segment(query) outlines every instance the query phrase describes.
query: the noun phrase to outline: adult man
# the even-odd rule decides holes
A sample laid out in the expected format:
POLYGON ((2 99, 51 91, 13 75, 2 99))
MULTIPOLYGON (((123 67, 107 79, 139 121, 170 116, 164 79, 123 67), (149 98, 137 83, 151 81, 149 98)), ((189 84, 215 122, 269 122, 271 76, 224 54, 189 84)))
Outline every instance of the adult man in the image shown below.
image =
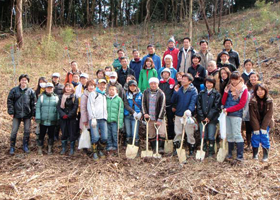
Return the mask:
POLYGON ((192 63, 191 59, 194 54, 196 53, 192 46, 191 45, 191 39, 189 37, 185 37, 183 40, 183 46, 180 50, 178 56, 177 70, 178 72, 182 72, 187 73, 188 69, 191 65, 192 63))
POLYGON ((156 70, 158 71, 161 67, 161 60, 159 56, 155 54, 155 48, 153 44, 149 44, 147 47, 148 53, 148 55, 144 56, 141 62, 142 69, 144 64, 144 63, 147 57, 151 57, 154 63, 155 67, 156 70))
POLYGON ((106 94, 109 95, 109 87, 112 85, 116 86, 119 97, 121 97, 123 100, 124 96, 124 91, 122 86, 118 81, 117 83, 118 76, 117 72, 111 72, 109 82, 106 87, 106 94))
POLYGON ((14 155, 15 150, 15 146, 17 134, 21 121, 23 121, 24 125, 23 148, 23 149, 25 153, 29 153, 28 144, 30 135, 31 119, 35 117, 35 107, 36 97, 35 93, 32 89, 28 87, 29 80, 30 80, 28 75, 26 74, 22 74, 19 78, 19 86, 15 87, 14 88, 10 90, 7 101, 8 110, 8 114, 13 118, 12 129, 10 141, 10 155, 14 155))
POLYGON ((135 74, 135 77, 138 83, 139 80, 139 76, 141 69, 141 59, 139 55, 139 51, 135 49, 134 49, 132 53, 133 53, 133 58, 130 62, 129 67, 130 69, 134 70, 135 74))
POLYGON ((116 71, 120 69, 122 65, 121 64, 121 58, 125 56, 124 50, 123 49, 119 49, 117 52, 118 56, 119 57, 115 59, 112 64, 115 70, 116 71))
POLYGON ((131 75, 135 76, 135 72, 132 69, 128 68, 128 61, 126 57, 122 57, 121 59, 121 63, 122 67, 118 70, 117 71, 118 77, 117 81, 122 85, 122 88, 126 82, 127 75, 131 75))
POLYGON ((167 65, 165 63, 165 56, 167 55, 171 55, 172 57, 173 62, 173 66, 176 70, 177 69, 177 65, 178 57, 179 50, 180 49, 176 48, 175 44, 175 40, 173 36, 168 40, 168 47, 167 49, 164 53, 162 60, 162 66, 163 66, 167 65))
POLYGON ((217 64, 218 69, 222 68, 223 67, 227 67, 231 72, 236 71, 236 67, 231 63, 229 61, 229 53, 226 51, 224 51, 219 54, 220 55, 220 59, 221 59, 220 63, 217 64))
POLYGON ((159 131, 159 149, 161 153, 163 152, 165 137, 165 127, 164 129, 165 124, 164 120, 165 112, 165 95, 161 89, 159 89, 159 82, 158 78, 153 77, 149 79, 150 88, 146 89, 143 94, 142 99, 142 111, 146 119, 150 119, 149 124, 149 140, 151 144, 153 151, 156 151, 156 130, 154 126, 155 125, 160 126, 159 131))
POLYGON ((198 53, 201 57, 201 59, 200 64, 205 68, 207 68, 209 61, 214 60, 214 58, 213 53, 212 55, 208 49, 208 41, 204 40, 201 40, 200 43, 200 51, 198 53))
POLYGON ((71 64, 71 71, 67 73, 64 83, 64 84, 68 83, 72 83, 72 78, 74 73, 78 73, 79 75, 83 73, 78 69, 78 65, 76 61, 72 61, 71 64))
POLYGON ((228 52, 229 56, 229 62, 232 64, 238 69, 240 65, 240 60, 238 52, 234 51, 232 48, 233 43, 231 39, 230 38, 226 38, 223 43, 223 44, 225 48, 225 49, 222 50, 222 52, 218 54, 217 59, 217 63, 218 65, 221 61, 221 53, 223 53, 224 51, 228 52))
POLYGON ((165 63, 165 65, 161 68, 158 70, 158 78, 161 79, 161 72, 166 68, 168 68, 169 69, 171 74, 170 77, 174 79, 176 81, 177 81, 176 77, 177 71, 173 66, 173 57, 171 55, 167 55, 164 57, 165 63))

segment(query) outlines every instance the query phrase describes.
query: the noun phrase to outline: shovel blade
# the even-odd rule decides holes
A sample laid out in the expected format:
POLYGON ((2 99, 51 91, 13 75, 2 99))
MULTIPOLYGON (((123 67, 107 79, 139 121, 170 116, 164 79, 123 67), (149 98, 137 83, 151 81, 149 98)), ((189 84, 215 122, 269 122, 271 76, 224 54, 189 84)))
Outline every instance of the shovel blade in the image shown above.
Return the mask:
POLYGON ((179 162, 180 164, 186 162, 186 154, 185 149, 176 149, 177 154, 179 159, 179 162))
POLYGON ((200 150, 198 151, 197 151, 196 155, 196 159, 198 160, 202 160, 200 161, 204 160, 205 156, 205 152, 200 150))
POLYGON ((129 159, 134 159, 137 155, 139 148, 138 146, 132 145, 127 145, 126 153, 126 157, 129 159))
POLYGON ((149 157, 153 157, 153 152, 151 151, 145 150, 147 151, 142 151, 141 154, 141 158, 149 157))
POLYGON ((164 146, 164 152, 168 154, 173 152, 173 141, 171 140, 166 140, 164 146))
POLYGON ((222 148, 220 148, 217 155, 217 161, 219 162, 223 162, 225 159, 227 155, 227 150, 222 148))
POLYGON ((153 157, 156 158, 160 159, 162 156, 161 154, 157 153, 153 154, 153 157))

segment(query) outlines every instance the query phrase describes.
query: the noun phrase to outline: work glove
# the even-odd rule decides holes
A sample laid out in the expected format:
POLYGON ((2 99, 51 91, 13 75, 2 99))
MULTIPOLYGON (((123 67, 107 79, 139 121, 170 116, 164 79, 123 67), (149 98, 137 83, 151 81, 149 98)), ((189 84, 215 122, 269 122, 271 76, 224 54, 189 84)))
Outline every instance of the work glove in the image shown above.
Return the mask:
POLYGON ((97 125, 97 122, 95 118, 91 120, 91 125, 94 129, 97 125))
POLYGON ((260 130, 262 134, 267 134, 267 130, 262 129, 260 130))
POLYGON ((136 118, 139 120, 141 120, 142 114, 140 111, 139 113, 138 113, 136 118))
POLYGON ((68 119, 68 115, 65 115, 61 118, 65 119, 68 119))
POLYGON ((184 117, 186 117, 187 118, 192 116, 191 111, 190 110, 186 110, 184 113, 184 117))
POLYGON ((135 111, 133 114, 133 116, 136 120, 138 116, 138 115, 135 111))
POLYGON ((260 134, 260 131, 258 129, 257 131, 253 131, 253 134, 258 135, 260 134))

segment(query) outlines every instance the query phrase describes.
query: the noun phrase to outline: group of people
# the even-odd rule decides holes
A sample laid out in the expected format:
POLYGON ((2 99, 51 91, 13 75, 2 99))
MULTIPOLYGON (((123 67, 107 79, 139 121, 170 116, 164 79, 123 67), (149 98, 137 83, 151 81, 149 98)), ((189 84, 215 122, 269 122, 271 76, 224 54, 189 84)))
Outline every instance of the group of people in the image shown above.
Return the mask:
POLYGON ((50 82, 43 77, 39 78, 36 92, 28 86, 30 80, 28 74, 22 74, 19 78, 19 85, 10 91, 7 102, 9 115, 13 116, 13 126, 11 135, 10 154, 14 154, 17 133, 22 120, 24 124, 23 149, 28 154, 31 118, 34 118, 37 124, 36 132, 38 149, 38 154, 42 155, 45 135, 48 134, 48 154, 52 154, 54 141, 60 138, 62 144, 61 155, 67 154, 67 143, 70 142, 69 156, 75 153, 75 142, 79 139, 81 130, 89 129, 94 161, 104 157, 108 154, 114 154, 119 147, 119 135, 124 135, 124 145, 131 144, 135 135, 135 145, 139 146, 139 121, 145 121, 148 126, 148 137, 150 145, 153 151, 164 152, 165 140, 173 140, 175 150, 180 147, 182 139, 182 132, 185 130, 190 157, 194 154, 197 141, 194 136, 195 131, 199 129, 202 138, 202 122, 207 124, 205 129, 203 149, 210 158, 215 154, 214 147, 217 136, 218 119, 221 112, 226 113, 226 139, 228 143, 228 159, 233 159, 233 148, 237 147, 237 160, 243 161, 244 141, 242 134, 242 122, 246 124, 246 136, 247 150, 253 149, 253 158, 258 160, 258 149, 261 142, 263 150, 263 161, 267 161, 270 146, 269 137, 269 131, 273 125, 273 101, 269 96, 267 86, 261 82, 259 75, 253 70, 254 64, 252 60, 248 59, 244 62, 244 73, 239 73, 240 61, 238 53, 232 49, 233 41, 227 37, 224 41, 224 48, 218 55, 216 61, 208 49, 208 43, 205 39, 200 42, 200 49, 197 53, 191 45, 191 39, 187 37, 183 39, 183 46, 180 50, 175 47, 175 41, 172 36, 167 42, 168 46, 162 58, 156 54, 154 45, 150 44, 147 47, 148 54, 141 59, 137 49, 132 52, 133 58, 130 62, 122 49, 117 50, 118 58, 114 60, 113 64, 97 71, 95 79, 89 77, 89 75, 80 71, 76 61, 71 61, 71 70, 67 74, 63 85, 60 81, 60 73, 53 73, 50 82), (158 137, 156 129, 154 125, 159 126, 158 137), (62 134, 59 138, 60 129, 62 134))

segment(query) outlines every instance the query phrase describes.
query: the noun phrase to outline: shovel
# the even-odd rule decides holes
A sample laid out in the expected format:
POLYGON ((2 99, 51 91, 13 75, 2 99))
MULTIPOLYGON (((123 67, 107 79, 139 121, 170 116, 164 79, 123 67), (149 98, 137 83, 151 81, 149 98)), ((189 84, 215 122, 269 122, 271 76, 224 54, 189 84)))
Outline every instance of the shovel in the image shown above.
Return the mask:
POLYGON ((215 136, 215 143, 214 147, 215 155, 218 151, 218 146, 217 148, 218 142, 217 144, 217 139, 219 128, 219 126, 217 126, 215 136))
POLYGON ((172 140, 168 140, 168 133, 167 135, 166 124, 165 127, 166 137, 164 147, 164 152, 168 154, 173 152, 173 141, 172 140))
POLYGON ((156 130, 156 153, 154 154, 153 155, 154 158, 159 158, 159 160, 162 156, 163 155, 159 154, 159 130, 160 126, 158 126, 155 122, 154 126, 156 130))
POLYGON ((176 150, 179 160, 180 165, 181 163, 185 163, 186 161, 186 154, 185 149, 182 149, 184 141, 185 131, 186 120, 184 118, 183 130, 181 142, 180 147, 181 148, 177 149, 176 150))
POLYGON ((136 132, 138 120, 135 117, 135 121, 134 132, 132 145, 128 144, 127 146, 126 153, 126 157, 130 159, 134 159, 137 155, 139 148, 140 147, 136 146, 135 145, 136 132))
POLYGON ((222 148, 219 149, 217 156, 217 161, 219 162, 223 162, 224 161, 226 157, 228 152, 226 148, 226 139, 223 139, 223 144, 222 148))
POLYGON ((203 127, 202 132, 202 136, 200 149, 201 150, 197 151, 196 155, 196 159, 198 160, 202 160, 200 161, 204 160, 205 156, 205 152, 203 150, 203 144, 204 140, 205 128, 207 124, 207 122, 203 123, 204 122, 201 122, 203 127))
POLYGON ((149 131, 148 126, 150 119, 148 118, 149 119, 144 118, 144 119, 146 123, 146 151, 142 151, 141 154, 141 158, 147 157, 151 157, 153 156, 153 152, 151 151, 149 151, 148 144, 149 144, 148 137, 148 129, 149 131))

